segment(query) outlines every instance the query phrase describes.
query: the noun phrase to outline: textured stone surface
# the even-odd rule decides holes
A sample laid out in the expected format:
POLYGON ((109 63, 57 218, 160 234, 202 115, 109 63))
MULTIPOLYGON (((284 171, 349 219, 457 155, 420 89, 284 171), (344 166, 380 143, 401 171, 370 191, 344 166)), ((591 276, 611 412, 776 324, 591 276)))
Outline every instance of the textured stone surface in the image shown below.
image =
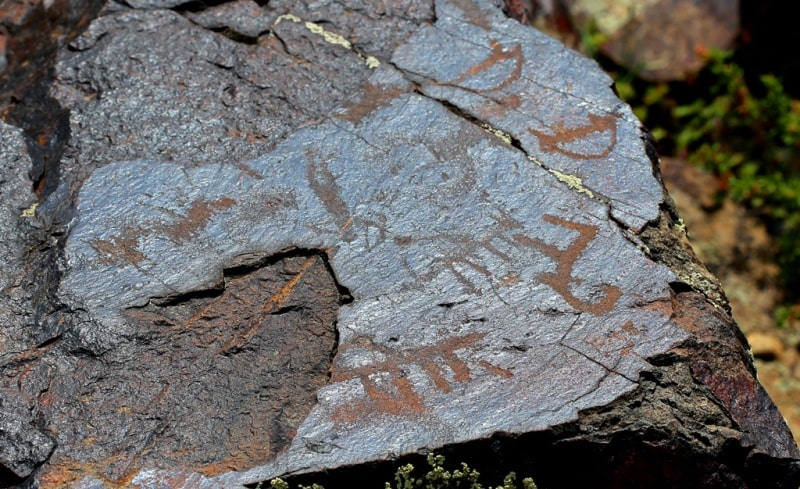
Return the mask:
MULTIPOLYGON (((32 324, 36 313, 30 307, 34 295, 27 286, 30 279, 26 276, 25 270, 33 240, 29 236, 31 230, 22 220, 34 212, 36 199, 28 173, 31 164, 21 130, 0 122, 0 230, 4 238, 0 241, 0 289, 0 323, 3 327, 0 339, 0 361, 5 367, 22 350, 34 345, 37 340, 32 333, 26 334, 25 328, 12 326, 32 324)), ((0 390, 0 436, 3 440, 0 446, 0 478, 7 471, 18 477, 26 477, 40 464, 44 462, 54 447, 53 441, 40 431, 30 424, 30 413, 25 401, 33 403, 33 399, 20 399, 16 386, 4 384, 0 390)))
MULTIPOLYGON (((652 472, 666 453, 684 468, 663 481, 693 485, 715 474, 756 488, 795 483, 798 453, 779 415, 757 382, 734 324, 708 304, 725 302, 675 227, 651 158, 655 155, 630 109, 614 97, 610 80, 594 63, 503 15, 496 5, 479 0, 424 2, 273 2, 246 22, 242 16, 256 4, 222 4, 203 11, 137 10, 112 5, 61 55, 52 94, 69 113, 69 138, 60 161, 57 185, 37 207, 11 215, 6 226, 31 241, 50 239, 52 259, 32 266, 54 273, 43 281, 50 309, 38 315, 35 342, 19 320, 3 320, 4 338, 21 338, 2 347, 4 403, 14 407, 1 426, 20 441, 0 461, 17 479, 47 487, 241 487, 281 475, 318 472, 493 439, 498 432, 517 439, 533 457, 603 446, 586 475, 613 488, 652 472)), ((541 480, 579 482, 539 467, 541 480)), ((32 265, 10 261, 9 273, 21 273, 32 265)), ((20 301, 23 312, 39 296, 20 301)), ((19 207, 34 199, 22 192, 19 207)))
MULTIPOLYGON (((168 163, 125 162, 98 169, 81 190, 78 217, 66 249, 68 269, 59 296, 74 308, 85 308, 94 320, 76 331, 86 348, 102 352, 142 329, 124 319, 122 310, 144 306, 151 298, 182 294, 219 284, 221 268, 244 254, 271 254, 294 248, 327 250, 340 283, 351 291, 354 301, 339 312, 339 344, 330 385, 319 391, 317 404, 298 431, 289 455, 322 465, 328 460, 356 462, 484 436, 492 432, 540 429, 573 419, 580 409, 604 404, 633 388, 645 357, 664 352, 686 335, 646 304, 669 300, 670 271, 651 262, 605 218, 607 207, 570 189, 521 153, 428 99, 412 94, 399 94, 395 100, 364 117, 357 125, 345 120, 327 122, 293 134, 263 158, 248 163, 252 177, 237 168, 211 164, 191 169, 168 163)), ((392 72, 379 70, 369 83, 390 90, 392 72)), ((215 353, 228 353, 224 344, 215 353)))

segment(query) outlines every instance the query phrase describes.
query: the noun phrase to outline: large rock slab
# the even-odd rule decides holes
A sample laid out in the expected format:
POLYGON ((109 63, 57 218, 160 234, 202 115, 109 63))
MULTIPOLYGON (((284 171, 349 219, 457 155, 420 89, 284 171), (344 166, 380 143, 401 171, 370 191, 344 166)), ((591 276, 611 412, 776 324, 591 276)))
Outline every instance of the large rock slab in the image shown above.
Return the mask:
MULTIPOLYGON (((662 473, 650 486, 683 484, 716 487, 787 487, 798 482, 798 452, 784 423, 757 381, 743 341, 724 309, 725 297, 685 244, 658 176, 651 144, 629 108, 614 96, 609 78, 593 63, 537 31, 506 18, 497 5, 479 0, 374 3, 272 2, 264 8, 241 1, 199 11, 149 2, 140 10, 112 4, 61 55, 51 93, 69 113, 70 136, 60 159, 58 180, 36 208, 22 191, 4 226, 26 239, 49 243, 49 260, 35 261, 37 271, 57 271, 43 280, 50 287, 17 300, 22 311, 44 296, 51 308, 34 316, 3 316, 3 407, 10 413, 0 426, 15 441, 0 448, 0 465, 13 482, 46 487, 242 487, 275 477, 367 465, 437 448, 472 453, 513 453, 517 469, 533 471, 542 487, 597 482, 613 488, 662 473), (585 473, 560 473, 550 460, 577 455, 591 460, 585 473)), ((9 277, 30 267, 23 257, 9 262, 9 277)), ((21 175, 18 163, 5 166, 2 175, 21 175)), ((23 147, 2 154, 26 156, 23 147)))

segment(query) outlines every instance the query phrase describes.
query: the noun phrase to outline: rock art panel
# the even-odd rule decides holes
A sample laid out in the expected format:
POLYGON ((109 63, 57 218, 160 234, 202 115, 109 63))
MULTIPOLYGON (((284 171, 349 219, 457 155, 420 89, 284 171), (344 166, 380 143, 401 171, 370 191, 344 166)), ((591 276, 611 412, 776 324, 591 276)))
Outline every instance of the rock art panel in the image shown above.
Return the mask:
MULTIPOLYGON (((74 307, 85 308, 95 320, 78 330, 85 348, 102 351, 147 329, 143 321, 183 331, 202 329, 222 315, 212 304, 172 319, 152 304, 219 289, 220 281, 227 283, 218 300, 234 295, 222 271, 246 256, 270 256, 293 250, 315 250, 328 259, 339 283, 354 299, 340 308, 337 323, 339 340, 328 383, 320 388, 310 413, 298 427, 290 445, 254 474, 218 476, 228 483, 239 483, 298 469, 294 464, 352 463, 481 436, 499 430, 512 432, 542 428, 574 419, 580 409, 602 404, 635 388, 638 373, 647 367, 646 357, 667 350, 685 336, 662 312, 641 305, 668 300, 671 272, 649 260, 607 217, 608 206, 572 189, 499 138, 457 116, 434 100, 409 92, 399 72, 381 66, 369 81, 372 86, 394 87, 398 95, 351 122, 352 107, 342 108, 342 115, 294 133, 262 158, 236 166, 223 163, 199 166, 143 161, 113 163, 95 172, 80 192, 77 215, 66 250, 69 267, 59 294, 74 307), (106 248, 127 250, 125 256, 111 255, 106 248)), ((213 362, 238 360, 262 326, 260 320, 244 321, 225 336, 194 334, 213 362)), ((263 303, 262 311, 282 308, 280 290, 263 303)))
MULTIPOLYGON (((358 2, 227 2, 198 11, 194 4, 163 11, 181 1, 145 0, 104 12, 61 58, 53 93, 69 112, 71 133, 56 189, 36 208, 29 192, 21 192, 10 223, 41 226, 64 219, 48 242, 54 249, 48 298, 58 314, 43 315, 44 333, 2 340, 2 429, 16 437, 13 450, 0 451, 0 468, 43 487, 242 488, 278 476, 346 467, 508 434, 513 438, 539 435, 617 415, 614 401, 653 397, 664 358, 691 354, 697 334, 690 319, 677 322, 676 275, 654 260, 636 233, 645 226, 652 234, 664 200, 639 125, 595 65, 535 31, 503 17, 491 2, 480 0, 384 2, 365 8, 358 2), (245 21, 230 14, 259 8, 262 14, 245 21)), ((685 376, 657 392, 688 386, 687 406, 699 398, 718 411, 724 429, 739 423, 722 412, 735 401, 702 361, 674 367, 685 376)), ((775 445, 774 457, 793 457, 790 445, 775 445)), ((12 269, 25 270, 21 254, 12 269)))

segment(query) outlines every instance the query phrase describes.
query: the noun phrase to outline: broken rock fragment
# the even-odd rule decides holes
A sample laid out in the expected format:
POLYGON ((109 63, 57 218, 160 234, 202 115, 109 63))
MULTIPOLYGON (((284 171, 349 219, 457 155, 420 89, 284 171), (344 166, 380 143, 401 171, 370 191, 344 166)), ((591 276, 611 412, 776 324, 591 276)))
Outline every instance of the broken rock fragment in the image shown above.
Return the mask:
MULTIPOLYGON (((758 383, 730 320, 694 288, 692 256, 672 220, 646 138, 629 108, 614 97, 608 77, 593 63, 483 1, 453 0, 434 3, 406 2, 379 7, 357 4, 273 2, 262 8, 264 26, 231 36, 211 13, 121 8, 105 11, 61 58, 52 92, 71 113, 71 136, 60 165, 62 180, 36 217, 47 224, 54 200, 71 207, 69 226, 55 248, 60 269, 52 294, 66 326, 56 338, 7 356, 7 384, 53 449, 15 477, 46 487, 244 487, 277 477, 367 467, 429 450, 449 450, 466 456, 506 447, 510 470, 529 471, 545 488, 594 480, 615 488, 657 469, 661 452, 685 469, 663 475, 667 485, 736 480, 755 488, 797 483, 798 454, 787 428, 758 383), (547 459, 556 456, 594 456, 586 473, 559 475, 547 459), (725 384, 732 373, 747 396, 739 399, 725 384), (348 36, 349 15, 363 19, 357 38, 348 36)), ((2 453, 2 467, 14 468, 23 455, 2 453)))

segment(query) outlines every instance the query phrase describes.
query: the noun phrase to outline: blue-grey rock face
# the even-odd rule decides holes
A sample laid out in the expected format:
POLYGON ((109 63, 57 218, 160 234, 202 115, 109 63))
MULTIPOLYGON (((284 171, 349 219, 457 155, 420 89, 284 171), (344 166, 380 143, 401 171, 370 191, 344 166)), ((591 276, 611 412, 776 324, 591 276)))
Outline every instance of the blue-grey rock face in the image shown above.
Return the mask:
MULTIPOLYGON (((285 450, 253 470, 217 476, 226 486, 252 482, 287 473, 351 464, 489 436, 496 432, 521 433, 540 430, 576 419, 579 410, 604 405, 633 390, 649 356, 664 353, 687 336, 656 304, 669 302, 672 272, 648 259, 627 228, 637 229, 657 217, 662 191, 645 152, 638 122, 610 90, 610 80, 594 64, 479 2, 438 2, 436 24, 421 28, 394 52, 391 65, 359 54, 370 75, 365 90, 323 119, 293 133, 252 161, 172 162, 145 160, 108 162, 83 184, 66 249, 67 269, 58 294, 71 307, 86 310, 91 320, 77 327, 83 346, 103 353, 137 332, 127 313, 157 301, 224 286, 223 270, 234 263, 296 249, 324 251, 338 280, 354 300, 340 308, 337 326, 339 337, 329 383, 317 392, 317 401, 285 450)), ((145 486, 163 475, 146 470, 136 480, 145 486)), ((302 23, 300 18, 285 16, 278 21, 302 23)))

